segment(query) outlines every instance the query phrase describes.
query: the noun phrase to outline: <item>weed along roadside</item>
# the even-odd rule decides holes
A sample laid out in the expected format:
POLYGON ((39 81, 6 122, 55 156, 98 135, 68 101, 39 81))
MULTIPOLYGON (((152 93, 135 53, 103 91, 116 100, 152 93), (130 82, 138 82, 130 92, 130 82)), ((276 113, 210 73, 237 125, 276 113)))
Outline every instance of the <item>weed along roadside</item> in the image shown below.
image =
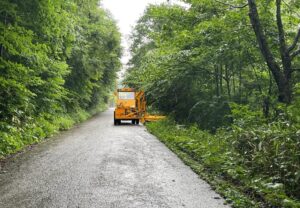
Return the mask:
POLYGON ((50 121, 44 118, 40 118, 36 121, 30 124, 27 124, 26 127, 21 129, 21 132, 19 128, 14 128, 10 129, 10 134, 0 132, 0 137, 2 138, 2 142, 0 144, 0 163, 2 159, 3 161, 17 153, 21 153, 27 150, 27 148, 31 149, 33 144, 33 146, 42 142, 46 139, 54 136, 59 134, 63 131, 69 130, 75 126, 91 118, 101 112, 105 111, 107 108, 107 104, 102 104, 96 108, 88 112, 89 111, 80 110, 77 112, 72 113, 72 115, 62 115, 54 119, 52 117, 50 121))
MULTIPOLYGON (((300 207, 300 203, 296 198, 297 194, 297 184, 295 184, 295 191, 287 190, 287 185, 274 180, 275 176, 280 182, 280 175, 276 175, 276 172, 269 172, 261 167, 254 167, 255 165, 259 166, 263 165, 258 160, 272 160, 271 155, 267 154, 264 156, 267 158, 255 158, 254 151, 252 155, 255 159, 250 164, 246 157, 250 156, 241 153, 234 148, 240 145, 233 142, 238 141, 235 134, 230 131, 220 131, 214 134, 201 130, 194 126, 185 128, 183 127, 178 128, 175 122, 169 120, 159 121, 160 122, 147 123, 147 129, 175 153, 195 172, 208 182, 217 192, 224 196, 227 202, 232 204, 233 207, 288 207, 295 208, 300 207)), ((244 129, 244 134, 248 131, 244 129)))

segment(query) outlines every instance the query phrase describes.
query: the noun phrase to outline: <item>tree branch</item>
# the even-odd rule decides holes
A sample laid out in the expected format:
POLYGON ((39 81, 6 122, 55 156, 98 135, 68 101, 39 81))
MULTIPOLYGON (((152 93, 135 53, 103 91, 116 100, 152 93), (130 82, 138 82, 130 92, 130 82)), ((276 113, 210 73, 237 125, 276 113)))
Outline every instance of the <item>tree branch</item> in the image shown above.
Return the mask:
POLYGON ((283 25, 281 17, 281 0, 276 0, 276 19, 278 30, 278 34, 280 46, 280 52, 283 59, 284 57, 284 55, 286 51, 285 35, 284 32, 283 25))
POLYGON ((247 3, 243 5, 237 5, 239 6, 232 5, 228 3, 220 2, 222 1, 214 0, 219 3, 230 7, 230 9, 241 9, 246 7, 247 5, 248 7, 248 3, 247 3))
POLYGON ((291 58, 289 53, 287 49, 285 37, 284 27, 283 26, 281 14, 281 6, 282 0, 276 0, 276 20, 277 24, 279 41, 280 49, 280 53, 282 61, 282 63, 286 77, 290 78, 291 76, 292 71, 291 68, 291 58))
POLYGON ((300 54, 300 47, 299 49, 291 54, 291 60, 292 60, 297 56, 300 54))
POLYGON ((259 16, 255 0, 248 0, 249 6, 249 15, 254 32, 255 32, 256 38, 258 42, 260 50, 268 66, 268 67, 272 73, 275 80, 280 93, 278 99, 282 102, 290 102, 289 97, 285 94, 286 88, 285 90, 286 84, 285 86, 286 79, 284 75, 281 70, 280 66, 276 61, 270 49, 265 33, 264 33, 261 25, 259 16))
POLYGON ((294 50, 300 38, 300 24, 298 30, 298 31, 291 46, 288 48, 288 53, 289 53, 293 50, 294 50))
POLYGON ((248 0, 249 8, 249 15, 253 29, 255 33, 257 41, 258 41, 259 47, 266 62, 275 79, 279 92, 278 99, 280 102, 287 103, 291 103, 291 82, 290 84, 292 70, 291 69, 291 56, 287 53, 284 36, 284 32, 281 17, 281 0, 276 0, 276 8, 277 6, 276 16, 280 42, 280 50, 282 61, 284 71, 282 71, 280 66, 277 62, 269 46, 266 35, 263 31, 263 26, 262 28, 256 4, 256 0, 248 0))
POLYGON ((280 68, 278 64, 277 64, 273 55, 270 50, 266 37, 262 29, 257 9, 256 2, 255 0, 248 0, 249 8, 249 15, 253 29, 255 33, 257 41, 258 41, 259 47, 266 62, 273 74, 277 83, 280 83, 280 78, 282 75, 280 72, 280 68))

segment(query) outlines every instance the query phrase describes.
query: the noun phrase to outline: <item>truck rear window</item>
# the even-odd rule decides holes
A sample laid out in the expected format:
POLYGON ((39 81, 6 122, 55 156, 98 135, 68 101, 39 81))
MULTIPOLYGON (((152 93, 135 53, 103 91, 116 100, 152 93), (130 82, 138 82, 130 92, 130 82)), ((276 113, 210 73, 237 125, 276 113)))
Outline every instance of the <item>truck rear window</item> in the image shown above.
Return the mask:
POLYGON ((119 92, 119 99, 124 100, 128 100, 135 99, 135 93, 133 92, 119 92))

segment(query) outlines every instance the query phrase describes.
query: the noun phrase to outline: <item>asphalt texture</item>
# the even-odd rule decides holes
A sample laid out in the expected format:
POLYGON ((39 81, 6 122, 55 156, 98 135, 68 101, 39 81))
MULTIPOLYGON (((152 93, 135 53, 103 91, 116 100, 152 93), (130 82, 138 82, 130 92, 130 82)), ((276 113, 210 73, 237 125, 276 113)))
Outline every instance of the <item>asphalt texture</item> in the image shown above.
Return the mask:
POLYGON ((111 109, 79 125, 71 130, 67 131, 36 146, 29 151, 22 153, 7 161, 0 169, 0 208, 7 208, 103 208, 175 208, 179 207, 198 208, 220 208, 229 207, 220 196, 213 191, 207 183, 202 180, 173 153, 153 136, 147 132, 143 125, 135 126, 128 124, 113 126, 113 110, 111 109))

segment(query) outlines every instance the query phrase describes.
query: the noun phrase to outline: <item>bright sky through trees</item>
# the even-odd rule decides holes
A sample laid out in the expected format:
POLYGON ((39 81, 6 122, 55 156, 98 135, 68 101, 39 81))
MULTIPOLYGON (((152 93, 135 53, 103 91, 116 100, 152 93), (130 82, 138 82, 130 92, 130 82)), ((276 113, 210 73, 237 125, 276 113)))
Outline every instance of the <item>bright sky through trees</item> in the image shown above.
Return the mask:
POLYGON ((127 63, 129 57, 128 52, 129 42, 128 44, 128 39, 131 31, 139 17, 143 14, 143 12, 148 4, 154 4, 159 3, 166 2, 166 0, 115 0, 103 0, 102 5, 112 13, 113 17, 117 20, 118 24, 119 27, 122 34, 122 44, 124 48, 124 54, 122 59, 122 63, 125 64, 127 63))

